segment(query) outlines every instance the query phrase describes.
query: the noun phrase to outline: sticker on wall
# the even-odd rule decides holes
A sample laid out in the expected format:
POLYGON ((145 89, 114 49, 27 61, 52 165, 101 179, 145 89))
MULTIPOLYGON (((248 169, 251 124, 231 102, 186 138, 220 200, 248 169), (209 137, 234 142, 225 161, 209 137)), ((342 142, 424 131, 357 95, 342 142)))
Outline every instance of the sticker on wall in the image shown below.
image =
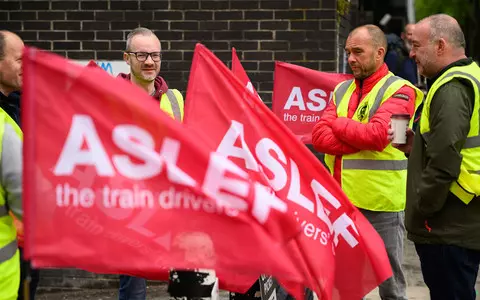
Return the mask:
MULTIPOLYGON (((114 60, 110 61, 104 60, 96 60, 97 65, 107 72, 113 76, 117 76, 120 73, 126 73, 126 74, 130 73, 130 69, 126 62, 122 60, 114 60)), ((86 65, 88 64, 90 60, 75 60, 82 65, 86 65)))

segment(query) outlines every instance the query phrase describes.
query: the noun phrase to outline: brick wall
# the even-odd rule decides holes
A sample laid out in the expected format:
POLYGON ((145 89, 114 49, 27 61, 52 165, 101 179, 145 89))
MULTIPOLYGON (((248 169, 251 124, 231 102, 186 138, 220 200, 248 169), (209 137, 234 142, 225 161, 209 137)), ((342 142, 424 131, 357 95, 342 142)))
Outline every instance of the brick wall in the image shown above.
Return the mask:
POLYGON ((337 30, 338 30, 337 48, 338 52, 337 53, 338 71, 341 72, 348 72, 352 71, 348 67, 346 63, 346 57, 344 51, 345 43, 349 33, 354 28, 360 25, 360 23, 364 23, 358 10, 358 0, 350 0, 350 7, 348 13, 342 16, 338 16, 337 20, 338 24, 337 30))
MULTIPOLYGON (((185 91, 187 84, 194 45, 201 41, 225 63, 230 64, 231 47, 235 47, 250 78, 265 101, 270 104, 273 85, 274 60, 284 61, 323 71, 341 71, 341 61, 337 60, 338 47, 344 48, 342 44, 351 25, 347 17, 343 19, 337 31, 336 10, 336 0, 193 0, 128 0, 108 1, 102 0, 28 1, 0 0, 0 29, 10 30, 19 34, 27 44, 49 50, 72 59, 121 60, 126 36, 130 30, 138 26, 144 26, 154 30, 162 42, 163 51, 162 74, 171 86, 185 91)), ((42 274, 41 286, 88 287, 104 287, 118 284, 117 277, 97 275, 75 270, 45 270, 42 274)))
POLYGON ((214 51, 217 56, 226 63, 230 61, 231 47, 236 47, 242 61, 252 81, 264 100, 270 103, 273 84, 273 74, 274 60, 285 61, 324 71, 337 71, 336 48, 336 0, 199 0, 195 1, 179 0, 130 0, 107 1, 103 0, 33 1, 10 1, 0 1, 0 29, 7 29, 18 33, 28 44, 53 51, 68 58, 77 59, 121 60, 125 44, 125 37, 130 30, 140 25, 154 30, 162 41, 165 54, 161 72, 170 85, 183 91, 186 89, 194 45, 199 41, 214 51))

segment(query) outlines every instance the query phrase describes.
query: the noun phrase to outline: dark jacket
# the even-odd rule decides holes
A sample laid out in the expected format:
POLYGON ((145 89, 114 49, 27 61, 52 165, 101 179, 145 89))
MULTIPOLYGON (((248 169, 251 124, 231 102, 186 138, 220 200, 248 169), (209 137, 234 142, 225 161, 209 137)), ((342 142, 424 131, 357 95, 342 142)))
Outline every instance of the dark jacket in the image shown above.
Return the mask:
POLYGON ((13 92, 11 93, 7 96, 0 92, 0 107, 17 123, 20 127, 20 92, 13 92))
MULTIPOLYGON (((405 223, 409 239, 416 243, 427 244, 442 244, 455 245, 469 249, 480 250, 480 198, 474 199, 467 206, 449 191, 450 186, 459 176, 462 157, 460 153, 468 133, 474 104, 474 91, 470 82, 462 79, 454 79, 439 88, 432 99, 430 110, 430 132, 428 142, 420 135, 420 126, 417 127, 412 151, 409 157, 407 184, 407 198, 405 214, 406 219, 405 223)), ((454 66, 467 65, 472 63, 472 59, 463 59, 448 66, 437 75, 429 85, 450 68, 454 66)))
POLYGON ((401 38, 394 34, 386 34, 387 42, 387 51, 385 57, 385 62, 391 72, 400 77, 409 81, 413 84, 418 84, 417 71, 417 66, 414 60, 409 57, 409 52, 405 46, 404 42, 401 38))

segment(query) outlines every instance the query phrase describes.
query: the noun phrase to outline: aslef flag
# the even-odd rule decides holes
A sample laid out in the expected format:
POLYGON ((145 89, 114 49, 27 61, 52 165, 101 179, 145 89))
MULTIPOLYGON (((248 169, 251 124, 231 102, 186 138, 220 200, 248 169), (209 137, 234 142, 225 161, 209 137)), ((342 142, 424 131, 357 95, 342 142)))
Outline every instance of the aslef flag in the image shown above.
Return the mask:
POLYGON ((101 69, 81 67, 53 54, 26 47, 24 55, 24 89, 22 108, 25 134, 24 155, 24 190, 26 253, 36 267, 75 267, 94 272, 128 274, 151 279, 167 279, 168 269, 215 269, 221 281, 242 291, 250 287, 251 282, 238 281, 238 278, 253 278, 265 272, 300 283, 304 278, 284 245, 294 236, 299 235, 301 229, 288 211, 293 205, 278 198, 263 185, 253 180, 249 174, 221 155, 207 148, 204 137, 210 133, 187 128, 169 117, 159 109, 158 103, 140 89, 126 81, 114 78, 101 69), (278 265, 272 257, 280 257, 286 263, 278 265))
MULTIPOLYGON (((232 47, 232 59, 231 70, 235 77, 239 79, 242 85, 246 87, 245 93, 252 93, 256 96, 253 98, 258 98, 258 104, 263 105, 261 98, 256 90, 253 85, 241 63, 237 55, 236 49, 232 47)), ((294 283, 286 281, 281 281, 289 291, 291 295, 298 299, 304 298, 304 283, 294 283)), ((266 289, 265 284, 267 283, 263 280, 259 280, 256 278, 245 278, 244 280, 252 282, 252 285, 258 280, 260 286, 260 290, 266 289)), ((296 262, 298 265, 302 265, 302 258, 297 255, 296 262)), ((276 282, 273 278, 269 277, 274 283, 269 289, 275 291, 275 286, 276 282)), ((311 276, 310 272, 307 270, 302 270, 306 276, 311 276)), ((250 97, 246 97, 245 101, 257 100, 250 97)))
POLYGON ((258 93, 254 87, 242 65, 237 55, 236 49, 232 47, 232 71, 235 76, 246 86, 247 90, 254 94, 261 102, 261 98, 258 93))
POLYGON ((352 78, 352 75, 345 74, 321 72, 300 66, 283 62, 276 61, 274 73, 274 86, 272 104, 272 110, 301 141, 307 144, 311 144, 311 134, 313 127, 319 120, 329 101, 331 101, 334 89, 336 85, 345 80, 352 78))
MULTIPOLYGON (((352 205, 339 186, 319 161, 264 104, 260 103, 252 93, 245 93, 245 86, 222 62, 201 44, 196 46, 187 93, 186 122, 188 126, 194 127, 209 133, 209 147, 226 156, 258 181, 270 187, 277 197, 295 205, 294 216, 302 228, 302 233, 290 242, 290 252, 304 272, 305 276, 304 285, 310 287, 318 294, 320 299, 359 299, 392 275, 391 269, 383 242, 374 229, 359 211, 352 205)), ((278 264, 284 263, 280 258, 276 258, 278 264)), ((286 282, 279 278, 282 283, 286 282)))

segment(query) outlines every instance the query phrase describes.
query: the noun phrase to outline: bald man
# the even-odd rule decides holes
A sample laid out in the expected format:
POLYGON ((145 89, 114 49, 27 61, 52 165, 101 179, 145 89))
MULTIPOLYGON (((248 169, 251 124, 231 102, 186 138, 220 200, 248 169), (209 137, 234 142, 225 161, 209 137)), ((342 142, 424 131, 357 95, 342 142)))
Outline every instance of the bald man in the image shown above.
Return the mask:
POLYGON ((423 19, 414 26, 410 56, 417 62, 420 74, 428 78, 429 90, 425 100, 419 125, 415 135, 410 131, 407 145, 396 145, 400 150, 410 153, 408 168, 406 222, 408 238, 415 243, 417 253, 420 259, 424 280, 430 290, 431 299, 453 299, 472 300, 476 297, 475 286, 480 260, 480 136, 479 132, 480 96, 480 68, 474 61, 465 55, 465 38, 457 21, 448 15, 440 14, 423 19))
POLYGON ((403 115, 411 121, 416 107, 422 102, 423 94, 409 82, 392 74, 384 62, 384 58, 387 45, 385 35, 377 26, 367 25, 354 29, 348 37, 345 48, 349 64, 355 78, 341 83, 336 87, 333 99, 323 114, 320 121, 314 126, 312 136, 315 149, 326 154, 325 161, 329 169, 353 204, 362 212, 383 239, 393 271, 393 276, 380 285, 379 291, 381 299, 406 299, 406 283, 402 268, 403 258, 404 218, 406 174, 407 160, 404 154, 390 145, 387 134, 390 119, 393 114, 403 115))
POLYGON ((410 23, 405 26, 404 30, 401 34, 401 37, 404 41, 408 50, 411 50, 411 40, 413 32, 414 26, 415 25, 410 23))
POLYGON ((23 41, 14 33, 6 31, 0 31, 0 92, 3 96, 7 96, 12 92, 20 90, 22 83, 22 53, 24 45, 23 41))
POLYGON ((13 300, 17 299, 20 282, 20 255, 18 249, 18 240, 16 236, 16 230, 13 220, 13 216, 21 219, 23 214, 22 205, 22 134, 17 122, 2 108, 11 102, 11 94, 21 88, 22 81, 21 66, 21 57, 23 49, 23 43, 17 35, 7 31, 0 31, 0 107, 0 152, 0 299, 13 300))

